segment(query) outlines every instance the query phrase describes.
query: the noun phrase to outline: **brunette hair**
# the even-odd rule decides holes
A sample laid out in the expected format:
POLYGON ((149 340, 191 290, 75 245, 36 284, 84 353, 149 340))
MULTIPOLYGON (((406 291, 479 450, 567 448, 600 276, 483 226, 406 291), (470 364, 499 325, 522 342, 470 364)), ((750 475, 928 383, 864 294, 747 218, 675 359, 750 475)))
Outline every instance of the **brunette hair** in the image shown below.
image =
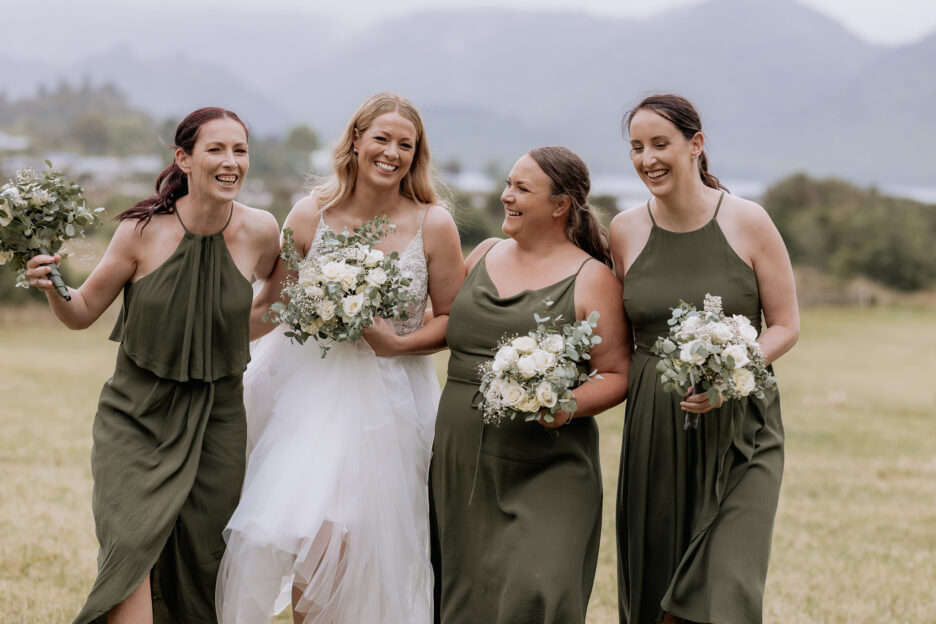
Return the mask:
POLYGON ((551 180, 551 192, 553 196, 566 195, 570 198, 569 216, 566 228, 566 234, 569 240, 587 253, 610 267, 612 263, 608 232, 600 223, 595 210, 588 202, 588 196, 590 189, 590 180, 588 168, 581 158, 567 148, 555 146, 534 148, 528 154, 551 180))
POLYGON ((314 187, 321 209, 325 210, 343 203, 352 193, 355 187, 358 171, 357 159, 353 144, 355 137, 361 136, 371 125, 377 117, 387 113, 396 112, 412 123, 416 131, 416 144, 410 169, 400 182, 400 194, 420 204, 446 204, 441 198, 444 190, 435 179, 431 166, 431 159, 423 122, 417 109, 407 98, 386 91, 372 96, 363 103, 351 117, 344 132, 333 149, 331 166, 332 171, 322 183, 314 187))
MULTIPOLYGON (((138 226, 146 227, 154 214, 172 214, 175 210, 175 201, 188 194, 188 184, 187 175, 181 170, 173 159, 172 163, 158 175, 155 185, 155 195, 141 201, 118 215, 115 219, 121 221, 129 219, 138 219, 138 226)), ((249 136, 248 129, 242 120, 232 111, 217 107, 205 107, 194 111, 185 117, 177 127, 172 148, 181 149, 187 154, 191 154, 196 144, 200 127, 211 120, 226 118, 233 119, 241 125, 249 136)))
MULTIPOLYGON (((702 132, 701 117, 697 110, 689 100, 679 95, 668 93, 650 95, 625 114, 622 123, 622 133, 629 136, 629 127, 634 114, 643 109, 648 109, 656 113, 673 124, 687 140, 691 140, 696 134, 702 132)), ((728 190, 715 175, 709 172, 707 156, 704 149, 698 158, 700 178, 706 186, 716 189, 728 190)))

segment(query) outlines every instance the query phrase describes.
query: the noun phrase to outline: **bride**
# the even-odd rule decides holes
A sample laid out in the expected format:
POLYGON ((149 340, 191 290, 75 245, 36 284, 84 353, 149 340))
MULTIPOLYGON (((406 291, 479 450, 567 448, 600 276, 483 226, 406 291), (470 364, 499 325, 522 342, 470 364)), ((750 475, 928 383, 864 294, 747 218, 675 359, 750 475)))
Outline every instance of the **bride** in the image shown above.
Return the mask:
POLYGON ((333 153, 332 175, 292 209, 285 222, 302 253, 316 253, 316 244, 325 228, 341 233, 383 214, 396 226, 376 247, 387 253, 397 250, 402 271, 413 279, 408 289, 412 298, 407 321, 379 319, 360 342, 335 344, 323 360, 314 341, 300 347, 284 335, 284 328, 262 322, 262 315, 277 298, 287 272, 281 260, 252 304, 251 339, 260 336, 244 379, 250 453, 241 501, 224 532, 227 545, 216 590, 219 621, 226 623, 264 623, 291 603, 294 623, 353 623, 418 624, 431 622, 432 573, 429 560, 427 473, 440 385, 428 354, 443 347, 449 307, 465 275, 457 230, 449 212, 441 206, 430 173, 429 151, 420 114, 407 99, 388 92, 368 98, 353 116, 333 153), (433 310, 424 316, 428 295, 433 310))

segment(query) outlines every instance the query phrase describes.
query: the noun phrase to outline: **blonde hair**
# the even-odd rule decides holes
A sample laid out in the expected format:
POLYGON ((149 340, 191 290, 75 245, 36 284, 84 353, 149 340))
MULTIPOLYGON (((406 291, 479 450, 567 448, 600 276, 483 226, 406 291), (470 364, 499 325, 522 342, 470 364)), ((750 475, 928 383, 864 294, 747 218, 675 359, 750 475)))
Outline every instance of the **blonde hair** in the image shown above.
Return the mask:
POLYGON ((348 199, 354 190, 358 172, 358 166, 353 144, 355 137, 363 134, 378 116, 395 111, 412 123, 416 131, 416 144, 410 169, 400 182, 400 193, 415 202, 426 205, 447 205, 442 196, 445 190, 437 180, 431 165, 431 159, 424 126, 418 111, 408 99, 390 92, 383 92, 372 96, 361 105, 351 118, 345 130, 332 152, 331 173, 313 189, 323 211, 341 204, 348 199))

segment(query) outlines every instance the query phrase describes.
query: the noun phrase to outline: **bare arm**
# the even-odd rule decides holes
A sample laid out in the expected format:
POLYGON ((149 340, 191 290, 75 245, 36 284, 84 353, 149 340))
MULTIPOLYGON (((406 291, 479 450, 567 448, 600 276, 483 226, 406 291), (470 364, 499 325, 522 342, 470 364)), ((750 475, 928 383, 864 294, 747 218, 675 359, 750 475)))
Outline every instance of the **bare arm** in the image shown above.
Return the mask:
POLYGON ((373 327, 365 329, 364 337, 379 356, 433 353, 445 348, 445 334, 450 310, 455 297, 464 280, 466 273, 457 228, 450 214, 438 205, 429 208, 423 226, 423 236, 429 276, 428 294, 432 304, 432 316, 425 319, 425 326, 405 336, 395 336, 386 323, 376 322, 373 327))
MULTIPOLYGON (((623 311, 621 286, 612 271, 598 261, 591 261, 584 266, 576 281, 575 294, 577 319, 584 319, 593 311, 599 312, 599 318, 595 333, 603 338, 601 343, 591 349, 588 365, 600 375, 601 379, 593 378, 573 390, 577 403, 577 408, 571 418, 588 417, 602 412, 620 403, 626 397, 628 388, 628 375, 630 362, 629 327, 623 311)), ((560 412, 552 424, 539 420, 544 426, 552 428, 566 423, 570 418, 560 412)))
POLYGON ((752 260, 758 284, 765 323, 765 328, 759 338, 767 363, 770 364, 792 348, 799 338, 800 324, 793 272, 789 256, 779 232, 765 211, 761 208, 753 219, 751 238, 753 245, 752 260))
POLYGON ((118 295, 123 287, 135 275, 137 264, 136 253, 140 246, 143 233, 138 227, 136 219, 120 223, 101 260, 79 289, 69 288, 72 301, 66 301, 56 293, 47 275, 52 268, 40 265, 53 261, 59 263, 60 256, 37 255, 28 261, 26 274, 30 282, 45 293, 53 311, 66 327, 73 329, 84 329, 96 321, 118 295))
MULTIPOLYGON (((742 200, 733 220, 726 224, 732 233, 731 240, 740 252, 739 256, 747 258, 753 267, 757 281, 765 323, 765 327, 758 339, 764 353, 766 362, 770 364, 790 349, 797 341, 799 334, 799 318, 793 273, 788 253, 779 233, 764 209, 755 203, 742 200)), ((712 405, 706 393, 699 393, 684 398, 680 407, 689 412, 702 414, 721 405, 712 405)))
MULTIPOLYGON (((255 340, 273 330, 276 324, 272 319, 264 323, 263 317, 269 310, 271 305, 279 300, 283 283, 288 276, 289 272, 283 260, 277 255, 272 258, 270 269, 263 287, 253 300, 250 317, 250 340, 255 340)), ((301 255, 305 255, 311 245, 320 216, 318 204, 313 196, 308 196, 296 203, 284 222, 284 230, 287 226, 292 229, 294 241, 301 255)))

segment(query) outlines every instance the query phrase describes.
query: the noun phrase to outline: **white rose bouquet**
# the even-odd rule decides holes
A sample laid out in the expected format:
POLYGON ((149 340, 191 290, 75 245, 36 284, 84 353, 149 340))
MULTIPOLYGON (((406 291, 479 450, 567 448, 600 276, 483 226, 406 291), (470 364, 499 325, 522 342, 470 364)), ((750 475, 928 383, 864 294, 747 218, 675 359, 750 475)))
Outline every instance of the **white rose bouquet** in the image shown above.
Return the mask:
MULTIPOLYGON (((59 171, 53 169, 51 163, 46 159, 48 169, 40 172, 32 169, 24 169, 17 171, 14 177, 0 188, 0 265, 10 263, 17 271, 16 287, 29 287, 25 272, 27 260, 37 254, 52 255, 59 252, 64 241, 81 235, 98 221, 98 214, 104 211, 103 207, 92 210, 86 204, 81 186, 71 182, 59 171)), ((70 300, 70 296, 57 266, 53 265, 49 277, 59 294, 66 300, 70 300)))
MULTIPOLYGON (((672 309, 672 317, 667 321, 671 329, 668 337, 659 337, 650 351, 661 357, 657 367, 664 390, 684 395, 696 385, 696 391, 707 392, 711 404, 718 404, 722 397, 726 399, 739 398, 753 394, 763 399, 765 390, 775 386, 775 377, 767 370, 761 346, 757 341, 758 334, 748 318, 742 315, 724 316, 721 297, 705 294, 703 312, 681 300, 678 307, 672 309)), ((698 427, 699 414, 686 413, 685 429, 698 427)))
POLYGON ((494 358, 480 365, 481 379, 480 389, 482 418, 485 423, 496 424, 507 418, 513 419, 519 415, 526 421, 533 421, 542 414, 545 421, 552 423, 554 414, 560 410, 574 412, 577 406, 571 389, 592 378, 601 378, 594 369, 590 374, 580 371, 577 365, 590 359, 589 350, 601 342, 601 338, 593 332, 600 314, 595 310, 587 319, 577 323, 560 324, 561 314, 552 319, 534 314, 538 327, 524 336, 511 337, 505 336, 498 345, 494 358))
POLYGON ((406 308, 409 302, 406 290, 412 279, 401 274, 397 252, 386 254, 372 246, 393 227, 386 216, 369 221, 354 229, 352 233, 337 234, 329 229, 324 230, 319 244, 321 252, 301 259, 295 247, 291 229, 283 229, 284 245, 281 255, 290 270, 297 274, 287 279, 281 292, 283 300, 274 303, 265 317, 290 326, 285 334, 302 345, 309 337, 316 338, 324 358, 334 342, 354 342, 361 338, 364 329, 373 324, 375 317, 406 319, 406 308))

